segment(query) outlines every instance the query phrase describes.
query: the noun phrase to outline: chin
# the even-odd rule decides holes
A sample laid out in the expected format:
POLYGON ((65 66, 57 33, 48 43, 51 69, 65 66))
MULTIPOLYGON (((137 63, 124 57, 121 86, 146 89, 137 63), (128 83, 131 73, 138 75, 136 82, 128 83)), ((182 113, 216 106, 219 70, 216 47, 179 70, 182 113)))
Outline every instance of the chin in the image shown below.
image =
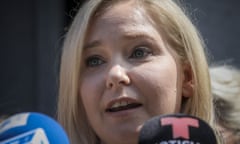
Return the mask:
POLYGON ((125 138, 127 137, 121 138, 120 137, 116 140, 109 140, 106 142, 101 142, 101 144, 137 144, 138 142, 138 137, 125 138))
POLYGON ((141 126, 139 126, 132 129, 119 129, 114 132, 111 132, 111 134, 107 134, 105 139, 108 139, 104 142, 100 144, 137 144, 138 142, 139 133, 141 126))

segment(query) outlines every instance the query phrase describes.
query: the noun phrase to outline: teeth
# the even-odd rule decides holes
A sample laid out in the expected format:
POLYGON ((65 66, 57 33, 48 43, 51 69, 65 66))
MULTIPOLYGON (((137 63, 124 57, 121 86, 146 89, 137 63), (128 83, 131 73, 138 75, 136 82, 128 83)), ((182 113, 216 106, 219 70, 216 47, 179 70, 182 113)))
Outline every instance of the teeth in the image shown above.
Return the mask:
POLYGON ((129 104, 128 101, 120 101, 122 102, 118 102, 114 103, 114 105, 110 108, 115 108, 128 105, 129 104))
POLYGON ((120 106, 121 104, 118 102, 114 104, 111 108, 116 108, 120 106))

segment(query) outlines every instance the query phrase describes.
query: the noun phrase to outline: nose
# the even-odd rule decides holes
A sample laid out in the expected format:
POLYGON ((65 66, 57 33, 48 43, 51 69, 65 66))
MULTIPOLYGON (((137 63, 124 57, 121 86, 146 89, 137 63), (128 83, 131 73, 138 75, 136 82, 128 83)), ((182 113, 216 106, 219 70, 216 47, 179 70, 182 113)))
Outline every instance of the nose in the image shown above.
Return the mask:
POLYGON ((116 65, 114 66, 110 69, 108 74, 107 77, 106 84, 107 88, 114 88, 114 87, 116 88, 123 85, 127 85, 130 84, 130 79, 124 68, 119 65, 116 65))

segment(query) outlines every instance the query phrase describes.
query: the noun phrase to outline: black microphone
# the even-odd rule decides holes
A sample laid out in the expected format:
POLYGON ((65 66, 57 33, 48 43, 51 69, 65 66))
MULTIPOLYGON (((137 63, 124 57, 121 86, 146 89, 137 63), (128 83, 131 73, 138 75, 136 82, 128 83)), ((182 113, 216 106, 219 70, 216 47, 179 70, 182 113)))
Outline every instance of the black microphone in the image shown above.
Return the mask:
POLYGON ((149 120, 146 121, 140 131, 139 140, 138 144, 217 144, 217 142, 215 134, 211 127, 205 122, 202 120, 196 117, 183 114, 171 114, 167 115, 163 115, 154 117, 149 120))

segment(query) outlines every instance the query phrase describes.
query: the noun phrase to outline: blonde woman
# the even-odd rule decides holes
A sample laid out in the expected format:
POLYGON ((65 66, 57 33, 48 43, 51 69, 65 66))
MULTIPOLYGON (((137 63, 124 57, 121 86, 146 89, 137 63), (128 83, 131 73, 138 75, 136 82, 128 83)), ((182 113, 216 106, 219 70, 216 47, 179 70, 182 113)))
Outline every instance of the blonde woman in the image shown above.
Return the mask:
POLYGON ((138 140, 138 134, 140 129, 144 122, 154 116, 173 113, 183 113, 192 115, 200 118, 211 124, 212 103, 207 60, 205 56, 204 46, 196 29, 192 23, 177 3, 171 0, 89 0, 81 7, 74 20, 66 36, 64 44, 61 62, 58 116, 60 122, 66 130, 73 144, 136 144, 138 140))
POLYGON ((226 144, 239 144, 240 140, 240 70, 237 68, 233 66, 227 65, 219 65, 211 67, 210 71, 211 77, 212 91, 214 98, 215 110, 215 114, 219 130, 221 133, 226 144))

